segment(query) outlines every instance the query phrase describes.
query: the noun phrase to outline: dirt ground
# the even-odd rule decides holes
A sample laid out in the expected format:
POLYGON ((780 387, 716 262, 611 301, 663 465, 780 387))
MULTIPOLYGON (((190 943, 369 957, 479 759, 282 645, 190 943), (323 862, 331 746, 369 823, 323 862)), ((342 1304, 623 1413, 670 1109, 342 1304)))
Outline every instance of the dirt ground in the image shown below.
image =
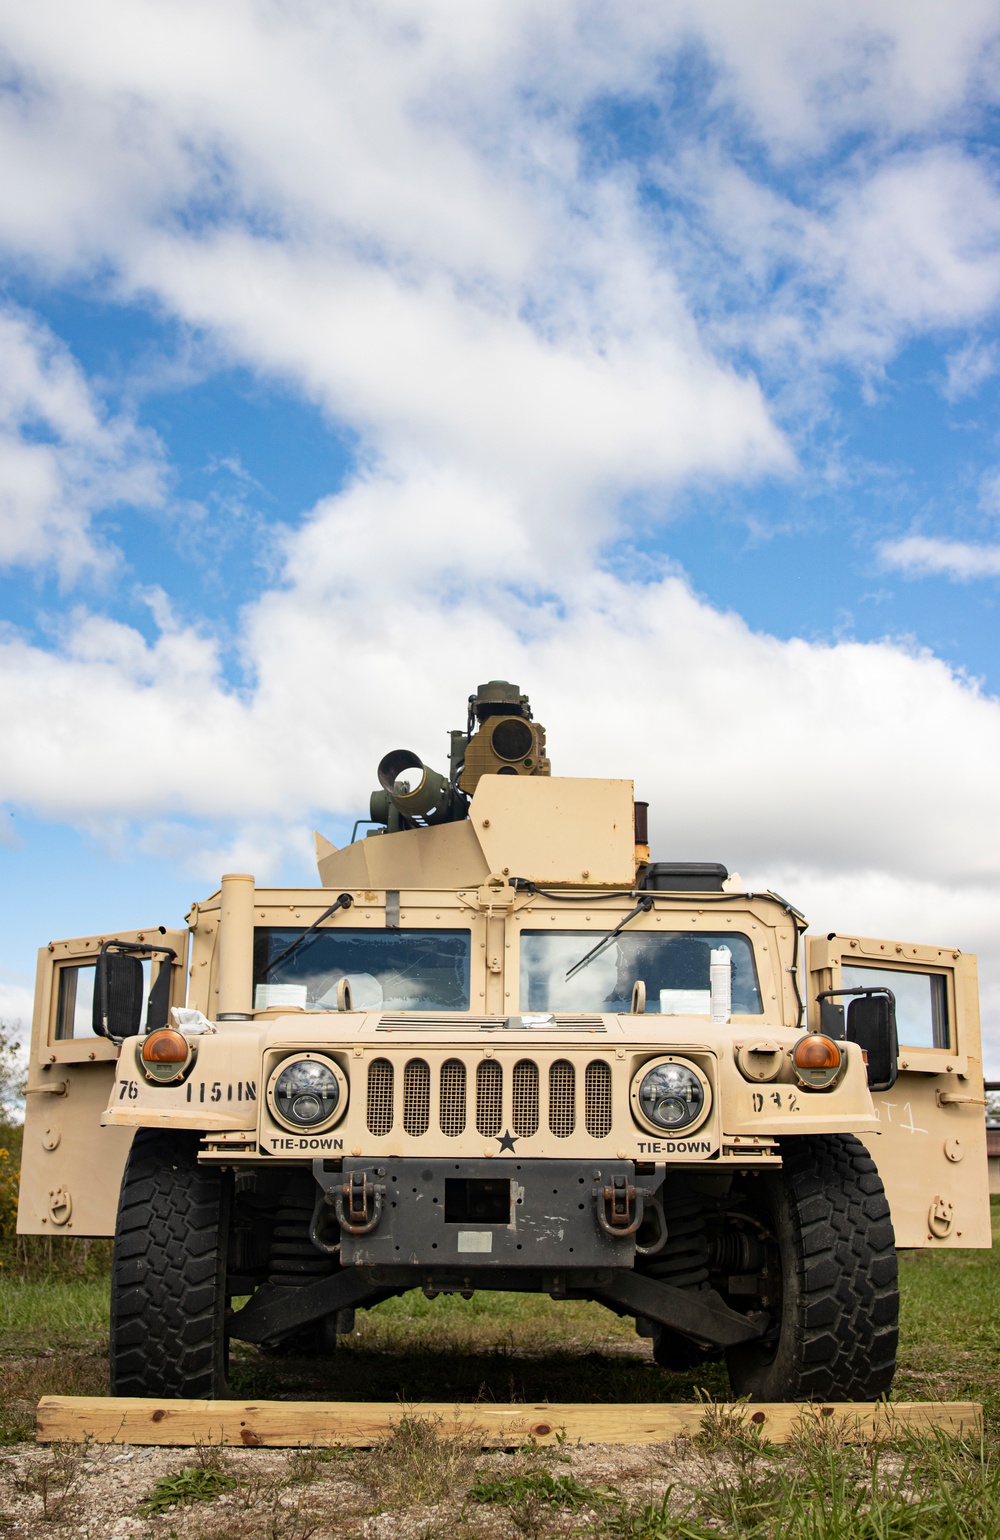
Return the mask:
POLYGON ((631 1540, 868 1540, 875 1534, 1000 1540, 1000 1463, 994 1433, 1000 1408, 1000 1331, 995 1312, 996 1253, 904 1259, 904 1330, 896 1393, 901 1399, 980 1400, 987 1403, 986 1442, 883 1449, 821 1446, 774 1450, 707 1426, 698 1438, 648 1446, 531 1447, 484 1454, 420 1413, 420 1402, 523 1401, 661 1402, 729 1399, 724 1365, 706 1363, 690 1374, 667 1374, 653 1364, 648 1340, 598 1306, 523 1296, 425 1299, 418 1293, 362 1313, 332 1358, 275 1358, 235 1344, 231 1392, 237 1399, 369 1400, 399 1403, 401 1420, 389 1437, 372 1450, 180 1450, 33 1444, 34 1407, 44 1394, 107 1395, 106 1297, 82 1311, 75 1287, 33 1293, 7 1282, 7 1323, 0 1337, 0 1537, 161 1537, 166 1540, 539 1540, 566 1535, 631 1540))
POLYGON ((660 1503, 670 1487, 701 1488, 719 1461, 685 1440, 654 1446, 608 1446, 482 1453, 462 1443, 440 1438, 433 1426, 416 1423, 372 1451, 174 1450, 106 1446, 12 1447, 0 1455, 0 1533, 11 1536, 142 1537, 187 1540, 311 1540, 356 1536, 371 1540, 432 1540, 433 1536, 491 1540, 566 1533, 623 1533, 621 1517, 660 1503), (151 1495, 163 1511, 149 1512, 151 1495))

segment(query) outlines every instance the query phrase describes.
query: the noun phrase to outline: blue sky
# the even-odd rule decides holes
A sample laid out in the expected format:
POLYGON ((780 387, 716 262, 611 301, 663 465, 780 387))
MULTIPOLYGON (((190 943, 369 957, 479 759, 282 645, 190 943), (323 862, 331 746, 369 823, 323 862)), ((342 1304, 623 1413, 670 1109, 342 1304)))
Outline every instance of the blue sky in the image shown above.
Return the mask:
POLYGON ((662 854, 719 860, 799 901, 817 925, 979 950, 992 1066, 1000 1072, 1000 822, 995 787, 1000 738, 1000 190, 997 125, 1000 26, 992 3, 780 4, 637 4, 614 14, 586 2, 334 6, 237 0, 94 0, 86 12, 39 0, 0 8, 0 790, 7 911, 0 960, 0 1013, 25 1017, 35 948, 53 936, 177 919, 227 869, 252 869, 260 881, 309 881, 312 827, 341 842, 364 809, 377 758, 399 741, 439 762, 479 678, 515 677, 548 727, 556 772, 634 775, 662 854))

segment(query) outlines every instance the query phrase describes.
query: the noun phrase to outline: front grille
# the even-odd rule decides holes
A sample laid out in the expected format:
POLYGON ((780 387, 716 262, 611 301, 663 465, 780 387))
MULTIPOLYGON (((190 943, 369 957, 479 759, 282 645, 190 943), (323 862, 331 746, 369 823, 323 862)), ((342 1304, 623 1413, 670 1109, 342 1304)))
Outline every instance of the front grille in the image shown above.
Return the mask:
POLYGON ((448 1137, 456 1137, 464 1131, 466 1124, 466 1069, 463 1061, 452 1059, 442 1063, 440 1085, 440 1131, 448 1137))
POLYGON ((373 1135, 386 1135, 391 1131, 393 1120, 393 1095, 394 1073, 392 1062, 383 1058, 370 1062, 368 1073, 367 1100, 367 1127, 373 1135))
POLYGON ((477 1079, 476 1094, 477 1098, 476 1121, 477 1131, 485 1137, 492 1138, 499 1136, 502 1124, 502 1069, 497 1060, 482 1060, 477 1069, 477 1079))
POLYGON ((594 1138, 604 1138, 610 1133, 612 1122, 611 1087, 611 1067, 605 1060, 594 1060, 587 1066, 585 1078, 585 1123, 588 1133, 594 1138))
POLYGON ((592 1139, 606 1139, 613 1129, 613 1067, 604 1057, 579 1066, 564 1057, 551 1062, 524 1057, 512 1062, 505 1056, 482 1058, 472 1067, 456 1056, 434 1066, 422 1057, 402 1058, 395 1063, 385 1056, 372 1060, 367 1071, 367 1126, 372 1135, 389 1136, 399 1119, 406 1136, 419 1139, 431 1132, 432 1109, 437 1128, 448 1138, 456 1138, 473 1129, 486 1140, 500 1136, 507 1115, 516 1138, 533 1138, 540 1132, 544 1107, 540 1073, 547 1074, 547 1120, 549 1132, 558 1139, 568 1139, 581 1124, 592 1139), (395 1076, 402 1080, 401 1108, 394 1108, 395 1076), (437 1106, 432 1108, 432 1076, 438 1076, 437 1106))
POLYGON ((536 1135, 539 1124, 539 1074, 537 1064, 530 1060, 520 1060, 515 1064, 513 1072, 513 1105, 512 1118, 514 1133, 519 1137, 530 1137, 536 1135))
POLYGON ((429 1125, 430 1093, 430 1066, 422 1059, 412 1059, 405 1065, 403 1081, 403 1124, 405 1132, 411 1136, 418 1137, 426 1133, 429 1125))
POLYGON ((575 1123, 575 1073, 573 1064, 566 1060, 559 1060, 550 1065, 549 1080, 549 1128, 557 1138, 566 1138, 573 1134, 575 1123))

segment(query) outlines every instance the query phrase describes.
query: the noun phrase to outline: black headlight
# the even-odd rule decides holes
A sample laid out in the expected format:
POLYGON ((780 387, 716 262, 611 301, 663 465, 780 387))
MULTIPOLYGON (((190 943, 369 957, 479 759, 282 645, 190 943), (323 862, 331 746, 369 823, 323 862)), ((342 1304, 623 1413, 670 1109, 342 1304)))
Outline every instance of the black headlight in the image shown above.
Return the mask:
POLYGON ((336 1113, 341 1097, 340 1078, 331 1063, 315 1058, 295 1060, 280 1070, 273 1084, 272 1092, 275 1110, 283 1121, 293 1126, 310 1128, 329 1121, 336 1113))
POLYGON ((705 1107, 705 1090, 702 1078, 691 1068, 681 1063, 661 1063, 649 1070, 639 1081, 637 1098, 639 1109, 650 1124, 667 1132, 681 1131, 700 1121, 705 1107))

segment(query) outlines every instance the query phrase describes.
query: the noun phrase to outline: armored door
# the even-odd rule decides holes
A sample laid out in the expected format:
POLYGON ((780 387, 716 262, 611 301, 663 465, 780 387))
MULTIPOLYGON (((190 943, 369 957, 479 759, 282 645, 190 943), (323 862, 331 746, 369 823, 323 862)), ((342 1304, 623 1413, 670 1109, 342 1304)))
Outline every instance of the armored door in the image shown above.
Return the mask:
POLYGON ((880 1130, 866 1139, 887 1188, 898 1247, 990 1247, 991 1237, 976 959, 953 948, 835 935, 808 940, 809 1028, 820 1031, 820 992, 871 987, 890 989, 894 997, 899 1044, 896 1083, 890 1090, 872 1091, 880 1130))
POLYGON ((171 968, 170 1004, 184 1005, 188 932, 153 929, 53 942, 39 952, 29 1067, 18 1221, 19 1234, 113 1235, 121 1177, 132 1136, 132 1129, 100 1126, 114 1083, 118 1046, 94 1032, 92 1007, 97 960, 102 944, 111 940, 168 947, 176 954, 172 960, 162 953, 145 962, 147 994, 163 966, 171 968))

